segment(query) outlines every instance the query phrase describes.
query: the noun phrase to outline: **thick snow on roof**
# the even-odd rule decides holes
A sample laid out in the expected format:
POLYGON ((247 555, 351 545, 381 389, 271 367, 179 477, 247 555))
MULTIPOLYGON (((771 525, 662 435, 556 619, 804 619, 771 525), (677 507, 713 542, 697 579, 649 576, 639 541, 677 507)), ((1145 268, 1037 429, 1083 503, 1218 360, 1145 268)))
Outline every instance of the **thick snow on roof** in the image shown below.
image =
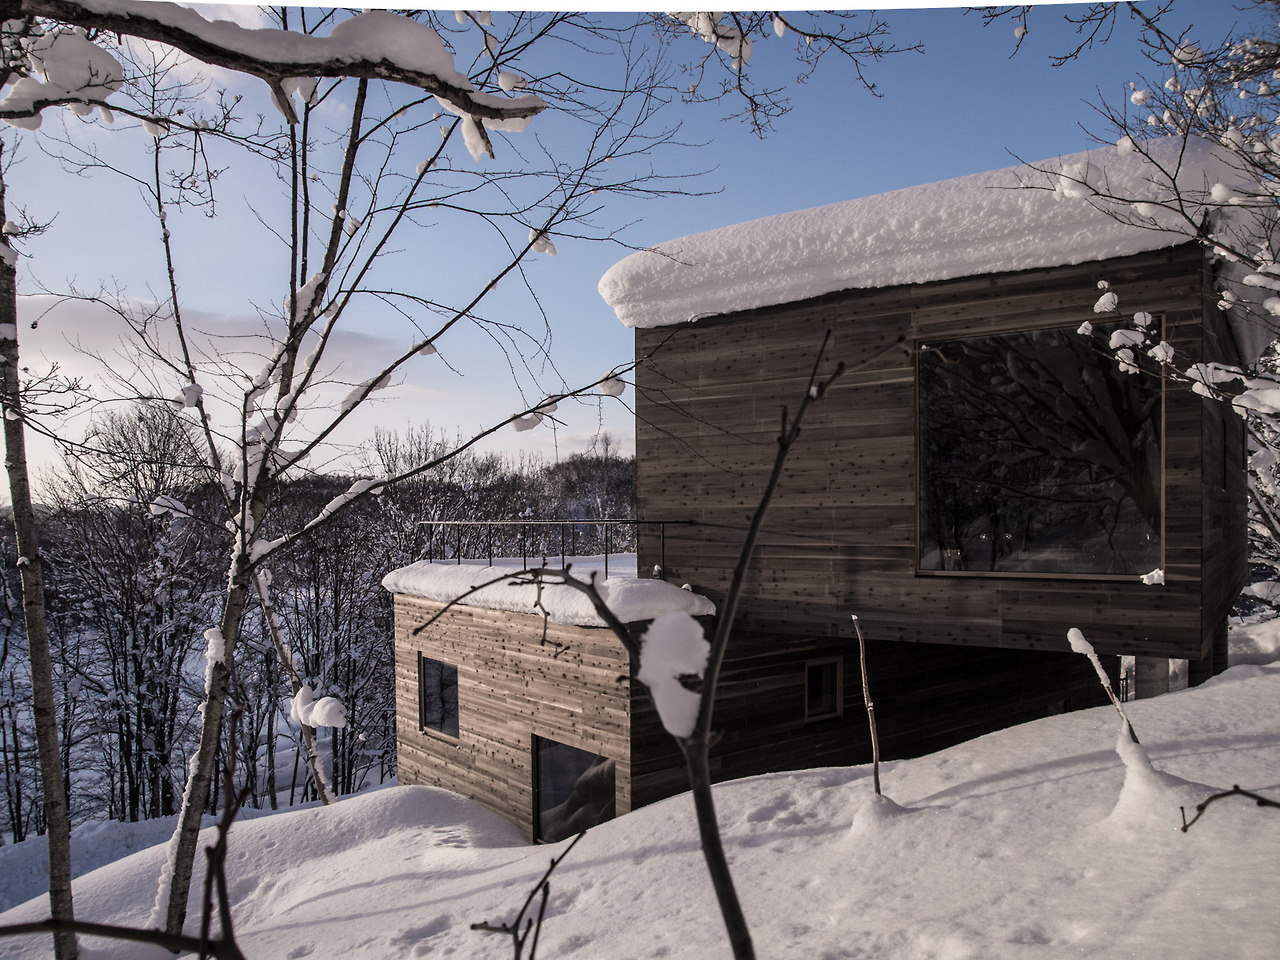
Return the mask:
MULTIPOLYGON (((593 558, 571 558, 573 575, 585 581, 594 570, 602 598, 613 613, 624 623, 652 620, 664 613, 680 610, 696 617, 715 613, 711 600, 664 581, 636 578, 635 556, 610 556, 610 577, 603 578, 602 564, 592 562, 593 558)), ((513 576, 523 569, 518 561, 496 561, 493 567, 470 564, 417 562, 386 574, 381 585, 390 592, 448 603, 474 587, 507 574, 513 576)), ((541 602, 552 622, 571 625, 605 627, 584 593, 562 585, 548 584, 542 588, 541 602)), ((526 614, 542 614, 536 606, 537 588, 529 583, 516 584, 504 579, 457 601, 461 604, 526 614)))
POLYGON ((1185 218, 1160 205, 1171 199, 1171 174, 1182 193, 1209 201, 1214 184, 1240 179, 1211 144, 1172 139, 1141 144, 1156 162, 1114 146, 756 220, 667 242, 631 255, 610 269, 600 281, 599 291, 627 327, 654 327, 795 301, 847 289, 869 289, 1025 269, 1081 263, 1166 248, 1192 239, 1198 211, 1185 218), (1116 204, 1108 196, 1145 202, 1116 204))

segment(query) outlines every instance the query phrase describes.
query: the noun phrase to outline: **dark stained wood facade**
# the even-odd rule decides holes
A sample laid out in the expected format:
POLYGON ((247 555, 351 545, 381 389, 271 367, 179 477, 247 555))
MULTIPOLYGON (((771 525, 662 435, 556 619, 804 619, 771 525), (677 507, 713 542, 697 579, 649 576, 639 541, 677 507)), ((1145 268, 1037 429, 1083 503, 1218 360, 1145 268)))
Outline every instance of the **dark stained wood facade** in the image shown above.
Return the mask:
MULTIPOLYGON (((723 667, 714 714, 715 741, 711 753, 713 779, 719 781, 787 770, 868 763, 872 757, 856 646, 838 638, 735 632, 723 667), (805 664, 830 657, 843 658, 842 715, 814 721, 804 720, 805 664)), ((1086 659, 1075 654, 973 649, 941 645, 868 642, 868 664, 882 754, 886 758, 917 756, 1015 724, 1107 702, 1093 670, 1086 659)), ((647 692, 641 684, 632 684, 631 771, 634 808, 688 790, 681 757, 659 722, 647 692)))
MULTIPOLYGON (((534 736, 545 737, 615 760, 617 814, 688 790, 684 764, 675 742, 663 728, 647 689, 639 683, 620 643, 607 629, 545 625, 540 617, 458 605, 421 633, 415 630, 443 608, 438 602, 396 595, 396 692, 399 782, 438 786, 469 797, 517 824, 530 839, 535 835, 534 736), (418 654, 458 666, 458 737, 447 736, 419 725, 418 654)), ((748 633, 736 635, 723 668, 716 706, 712 771, 716 781, 785 770, 868 762, 870 746, 856 647, 838 638, 748 633), (807 663, 835 657, 844 661, 840 716, 805 720, 805 672, 807 663)), ((953 646, 869 642, 868 659, 883 753, 887 758, 917 755, 1053 712, 1100 704, 1105 699, 1089 662, 1074 654, 970 649, 953 646)), ((704 628, 713 630, 713 618, 703 618, 704 628)), ((648 625, 630 625, 639 636, 648 625)))
MULTIPOLYGON (((793 769, 867 762, 870 752, 852 613, 868 636, 868 662, 883 756, 915 756, 1016 723, 1105 701, 1089 661, 1068 651, 1067 629, 1082 628, 1114 677, 1118 654, 1203 658, 1247 574, 1243 425, 1228 409, 1167 378, 1163 403, 1163 588, 1124 579, 1008 574, 956 575, 918 571, 916 345, 929 340, 1068 326, 1094 319, 1095 282, 1107 279, 1127 310, 1158 314, 1179 361, 1235 359, 1200 248, 1189 245, 1107 262, 840 294, 669 328, 637 331, 637 367, 638 517, 695 522, 666 527, 664 548, 654 527, 641 527, 640 571, 666 560, 665 578, 722 602, 749 519, 772 464, 782 407, 797 404, 827 329, 833 333, 826 369, 843 360, 850 370, 808 417, 769 514, 750 573, 718 688, 712 761, 715 780, 793 769), (843 663, 839 716, 805 718, 806 665, 833 658, 843 663)), ((437 602, 395 597, 397 714, 400 782, 433 784, 461 792, 534 833, 534 737, 546 737, 615 761, 617 813, 687 790, 682 760, 620 643, 607 630, 547 625, 538 617, 458 606, 420 634, 414 630, 442 608, 437 602), (458 737, 422 729, 419 719, 418 655, 458 666, 458 737)))
POLYGON ((542 618, 457 605, 430 627, 415 635, 414 630, 440 611, 442 604, 398 594, 395 598, 396 702, 399 782, 439 786, 471 798, 521 826, 529 838, 534 834, 534 736, 542 736, 616 761, 616 808, 619 814, 631 810, 630 778, 629 658, 621 643, 607 630, 547 624, 544 643, 542 618), (459 736, 455 738, 419 726, 418 653, 457 666, 459 736))
MULTIPOLYGON (((738 546, 772 462, 781 408, 798 403, 827 329, 833 333, 825 369, 842 360, 850 370, 810 413, 769 514, 741 607, 740 630, 750 633, 850 638, 853 612, 869 636, 882 640, 1034 650, 1066 651, 1066 630, 1078 626, 1102 653, 1200 659, 1247 575, 1242 423, 1226 409, 1167 377, 1164 398, 1164 588, 1123 579, 998 574, 952 575, 917 571, 917 480, 916 345, 930 340, 1059 327, 1095 320, 1096 280, 1108 279, 1127 314, 1140 309, 1162 317, 1180 365, 1195 360, 1235 360, 1234 346, 1217 307, 1210 269, 1196 244, 1109 261, 884 289, 850 291, 688 324, 673 335, 670 327, 637 331, 637 356, 654 355, 637 369, 638 517, 647 520, 695 520, 694 526, 666 528, 666 577, 719 601, 729 582, 738 546)), ((642 527, 639 569, 658 563, 657 538, 642 527)))

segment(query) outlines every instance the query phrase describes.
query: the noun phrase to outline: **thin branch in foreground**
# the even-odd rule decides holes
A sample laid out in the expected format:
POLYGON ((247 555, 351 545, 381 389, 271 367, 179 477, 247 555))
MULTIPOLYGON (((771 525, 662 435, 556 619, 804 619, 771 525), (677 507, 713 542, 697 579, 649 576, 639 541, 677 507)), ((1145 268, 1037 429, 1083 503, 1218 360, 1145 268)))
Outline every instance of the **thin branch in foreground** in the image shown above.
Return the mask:
POLYGON ((1218 800, 1233 796, 1242 796, 1254 800, 1256 806, 1280 809, 1280 802, 1268 798, 1253 792, 1241 789, 1239 785, 1234 785, 1231 790, 1218 793, 1210 796, 1195 807, 1196 814, 1189 822, 1186 818, 1186 812, 1184 807, 1179 808, 1183 818, 1183 824, 1180 829, 1184 834, 1201 818, 1208 806, 1218 800))
POLYGON ((527 960, 536 960, 536 952, 541 928, 544 918, 550 890, 549 880, 552 873, 586 834, 585 830, 578 834, 559 856, 552 858, 546 871, 532 889, 513 922, 495 925, 485 922, 471 924, 470 930, 505 934, 511 937, 514 960, 523 960, 523 949, 531 933, 533 938, 527 960), (536 897, 540 900, 536 920, 525 916, 536 897))
MULTIPOLYGON (((833 383, 847 371, 841 362, 830 376, 820 380, 818 374, 831 335, 829 330, 816 357, 811 377, 793 419, 784 407, 773 467, 745 537, 725 601, 717 614, 717 623, 703 676, 697 720, 688 736, 673 735, 683 755, 696 814, 700 843, 735 960, 755 960, 754 945, 730 873, 714 805, 709 750, 716 738, 711 726, 717 681, 730 636, 732 623, 768 506, 779 483, 788 454, 798 438, 802 421, 809 406, 824 396, 833 383)), ((568 570, 524 571, 525 575, 554 576, 557 581, 587 594, 597 612, 630 653, 634 664, 640 665, 640 646, 604 602, 594 581, 577 581, 568 570)))

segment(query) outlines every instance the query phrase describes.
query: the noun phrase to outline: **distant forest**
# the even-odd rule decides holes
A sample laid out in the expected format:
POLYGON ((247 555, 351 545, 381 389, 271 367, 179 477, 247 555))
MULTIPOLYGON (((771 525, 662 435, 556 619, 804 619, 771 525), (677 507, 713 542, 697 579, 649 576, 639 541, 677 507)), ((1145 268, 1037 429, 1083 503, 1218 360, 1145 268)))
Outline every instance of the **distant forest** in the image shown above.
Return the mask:
MULTIPOLYGON (((41 536, 63 759, 73 824, 103 818, 133 821, 176 814, 199 730, 198 704, 202 701, 207 628, 216 625, 221 610, 231 534, 203 517, 217 516, 214 482, 162 419, 137 413, 108 420, 94 437, 93 453, 73 460, 45 492, 41 536), (172 497, 189 511, 187 518, 152 509, 158 497, 172 497)), ((347 708, 347 726, 319 731, 334 793, 347 794, 396 775, 391 598, 379 585, 386 572, 428 555, 451 560, 460 542, 466 556, 521 556, 520 527, 433 527, 431 521, 631 518, 635 507, 635 459, 618 455, 614 440, 602 433, 590 450, 550 462, 537 457, 468 453, 340 511, 302 547, 292 549, 270 562, 272 598, 295 664, 316 697, 336 696, 347 708)), ((245 612, 228 710, 235 735, 234 781, 250 787, 250 806, 275 808, 315 797, 297 726, 289 719, 290 689, 257 604, 245 612)), ((33 731, 21 596, 12 527, 4 524, 0 550, 0 845, 44 831, 33 731)), ((361 469, 353 474, 307 473, 288 479, 261 536, 272 538, 305 524, 360 477, 376 477, 455 446, 426 426, 401 432, 378 431, 368 446, 361 469)), ((603 551, 603 527, 581 523, 569 535, 579 555, 603 551)), ((560 557, 560 530, 543 529, 545 540, 524 542, 530 556, 560 557)), ((613 550, 628 550, 633 530, 615 530, 613 550)), ((211 813, 220 803, 217 786, 207 801, 211 813)), ((231 741, 224 732, 222 766, 231 741)))

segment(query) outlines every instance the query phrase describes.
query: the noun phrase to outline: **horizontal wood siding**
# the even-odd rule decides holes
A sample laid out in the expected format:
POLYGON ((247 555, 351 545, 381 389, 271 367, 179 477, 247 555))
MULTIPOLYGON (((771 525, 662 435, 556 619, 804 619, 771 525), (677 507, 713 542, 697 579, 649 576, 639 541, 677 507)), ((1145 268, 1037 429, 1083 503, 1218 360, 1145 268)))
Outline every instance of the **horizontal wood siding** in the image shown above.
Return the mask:
MULTIPOLYGON (((1205 590, 1201 624, 1203 649, 1209 650, 1215 630, 1227 616, 1240 591, 1249 581, 1248 532, 1247 452, 1244 420, 1225 403, 1205 399, 1203 403, 1204 419, 1202 494, 1206 507, 1202 519, 1202 559, 1205 590)), ((1239 364, 1239 356, 1224 317, 1216 305, 1216 288, 1211 274, 1205 285, 1204 355, 1221 362, 1239 364)))
POLYGON ((400 783, 431 784, 467 796, 518 824, 530 838, 533 832, 533 735, 545 737, 616 761, 616 808, 619 815, 631 809, 629 722, 629 657, 609 630, 547 624, 545 643, 540 617, 462 606, 454 607, 422 633, 413 633, 443 606, 431 601, 399 595, 395 596, 397 741, 400 783), (459 736, 455 739, 419 727, 418 653, 458 667, 459 736))
MULTIPOLYGON (((850 637, 850 612, 886 640, 1064 651, 1067 628, 1078 625, 1103 652, 1176 657, 1201 655, 1205 609, 1231 590, 1217 576, 1221 564, 1237 564, 1243 548, 1234 527, 1207 539, 1205 523, 1222 524, 1204 511, 1236 510, 1235 491, 1222 504, 1204 495, 1205 423, 1220 416, 1184 386, 1168 382, 1165 395, 1164 589, 1118 580, 917 575, 916 413, 914 344, 921 340, 1076 325, 1095 319, 1096 280, 1108 279, 1127 316, 1139 308, 1164 317, 1166 335, 1181 362, 1216 358, 1217 346, 1204 340, 1204 259, 1198 246, 1188 246, 1105 262, 880 290, 851 291, 681 326, 637 331, 637 356, 657 352, 637 369, 638 516, 646 520, 695 520, 694 526, 666 528, 666 576, 719 601, 727 588, 742 538, 773 460, 782 409, 797 406, 827 329, 833 334, 822 371, 842 360, 850 370, 812 410, 786 467, 751 569, 740 615, 743 630, 801 636, 850 637)), ((639 569, 659 563, 657 532, 641 529, 639 569)))
MULTIPOLYGON (((734 632, 725 662, 714 712, 713 776, 717 781, 785 770, 866 763, 872 759, 856 641, 772 633, 734 632), (843 657, 843 716, 809 722, 804 720, 806 662, 833 656, 843 657)), ((917 756, 1008 726, 1059 712, 1108 702, 1091 665, 1079 655, 992 649, 965 649, 947 645, 895 643, 867 640, 870 684, 884 759, 917 756)), ((637 683, 632 700, 633 797, 636 807, 688 789, 682 758, 659 721, 646 691, 637 683)), ((1117 659, 1103 657, 1114 681, 1117 659)))

